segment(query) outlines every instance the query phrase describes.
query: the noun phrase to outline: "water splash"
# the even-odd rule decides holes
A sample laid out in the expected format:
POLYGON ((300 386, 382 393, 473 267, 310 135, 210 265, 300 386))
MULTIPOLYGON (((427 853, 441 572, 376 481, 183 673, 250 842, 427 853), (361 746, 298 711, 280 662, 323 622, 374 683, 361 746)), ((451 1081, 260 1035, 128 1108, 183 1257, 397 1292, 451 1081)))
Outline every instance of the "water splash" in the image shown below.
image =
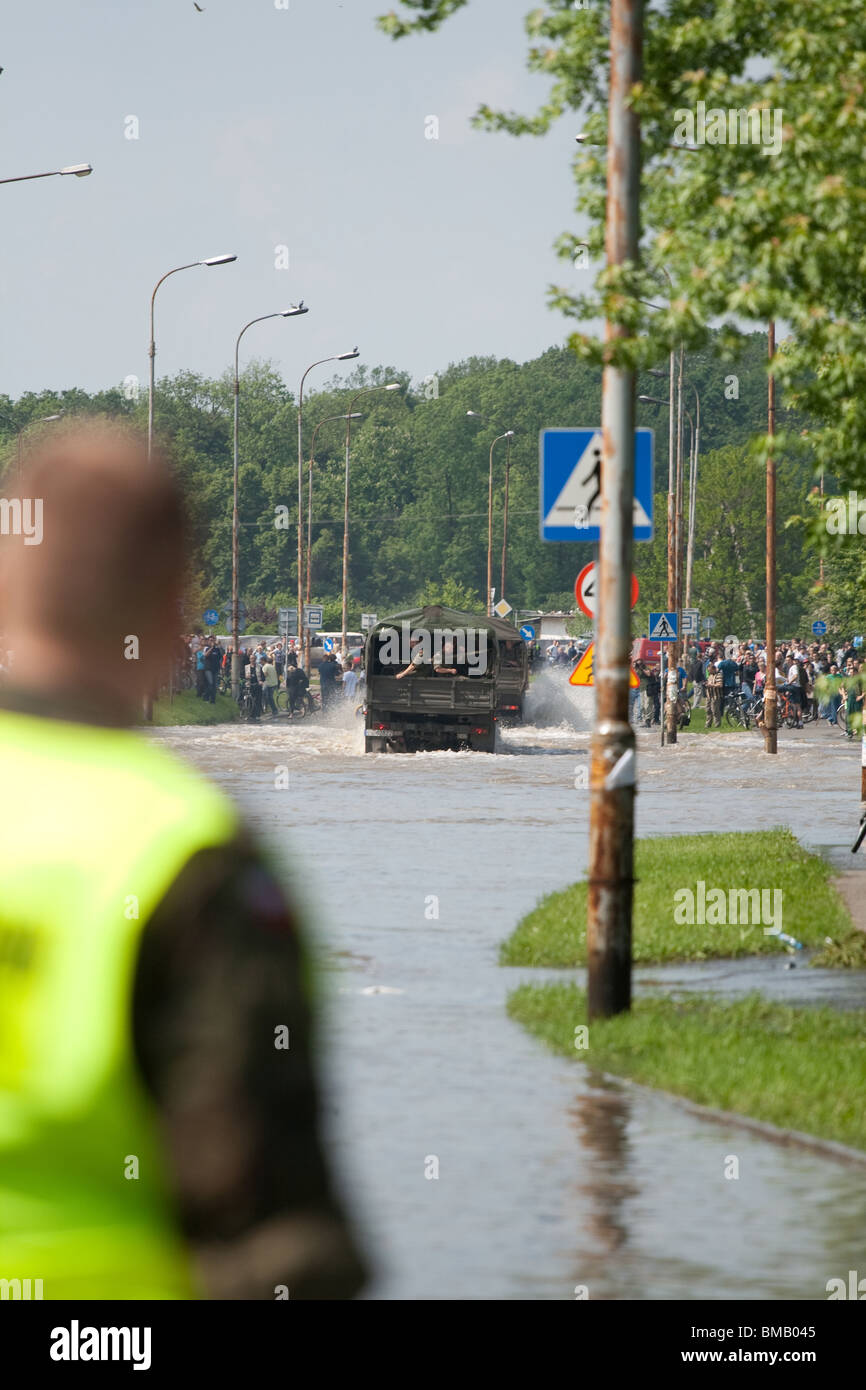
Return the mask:
POLYGON ((575 687, 568 684, 569 669, 565 666, 543 671, 533 679, 526 697, 524 710, 526 722, 535 726, 562 726, 582 732, 588 731, 592 726, 594 710, 594 690, 589 687, 575 687))

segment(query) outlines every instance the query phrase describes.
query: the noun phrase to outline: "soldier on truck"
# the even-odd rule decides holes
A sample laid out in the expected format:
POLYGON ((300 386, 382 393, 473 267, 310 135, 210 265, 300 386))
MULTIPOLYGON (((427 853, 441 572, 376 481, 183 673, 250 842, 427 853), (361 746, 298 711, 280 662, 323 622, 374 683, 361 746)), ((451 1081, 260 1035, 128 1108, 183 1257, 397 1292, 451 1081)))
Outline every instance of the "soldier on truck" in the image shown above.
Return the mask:
POLYGON ((409 664, 403 670, 396 674, 395 679, 401 679, 410 674, 439 674, 456 675, 456 667, 447 667, 441 664, 444 658, 442 650, 434 651, 432 658, 432 665, 425 660, 424 646, 421 636, 415 635, 410 640, 410 649, 412 653, 409 664))

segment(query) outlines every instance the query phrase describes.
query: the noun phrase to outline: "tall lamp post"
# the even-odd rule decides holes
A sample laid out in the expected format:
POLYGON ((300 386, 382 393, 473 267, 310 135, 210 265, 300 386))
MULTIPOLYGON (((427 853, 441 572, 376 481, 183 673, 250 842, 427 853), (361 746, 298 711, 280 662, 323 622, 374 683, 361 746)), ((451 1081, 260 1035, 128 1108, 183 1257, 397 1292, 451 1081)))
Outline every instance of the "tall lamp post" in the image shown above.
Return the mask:
POLYGON ((508 522, 510 465, 511 441, 515 431, 510 431, 507 437, 503 507, 503 531, 500 584, 500 599, 505 600, 506 567, 508 522))
POLYGON ((277 317, 287 318, 304 314, 309 311, 302 302, 297 306, 291 306, 287 311, 278 311, 257 317, 247 323, 237 336, 235 348, 233 390, 233 493, 232 538, 232 654, 231 674, 232 696, 237 701, 240 689, 239 632, 239 387, 239 353, 241 340, 248 329, 256 323, 277 317))
MULTIPOLYGON (((492 608, 491 599, 492 577, 492 544, 493 522, 493 452, 495 444, 503 439, 507 439, 509 443, 508 448, 510 452, 510 442, 515 433, 513 429, 508 430, 497 436, 492 440, 489 451, 488 492, 488 526, 487 567, 485 613, 490 616, 492 608)), ((484 423, 484 418, 481 413, 473 410, 467 410, 467 416, 479 419, 484 423)), ((503 571, 504 569, 504 548, 503 550, 503 571)))
POLYGON ((355 393, 351 399, 346 417, 344 509, 343 555, 342 564, 341 658, 345 659, 347 643, 347 599, 349 540, 349 510, 350 446, 350 432, 355 403, 362 395, 381 390, 392 392, 401 389, 401 382, 393 382, 386 384, 362 389, 355 393))
MULTIPOLYGON (((361 412, 356 412, 352 415, 340 414, 329 416, 318 422, 313 431, 308 469, 307 526, 305 592, 304 601, 305 607, 309 606, 311 599, 311 560, 312 538, 312 482, 316 440, 318 432, 322 425, 339 420, 363 419, 361 412)), ((308 674, 310 670, 311 633, 309 627, 304 627, 304 667, 308 674)))
POLYGON ((690 470, 688 532, 686 570, 685 608, 691 607, 691 594, 696 513, 696 498, 700 433, 700 398, 697 388, 693 387, 696 399, 696 415, 693 450, 690 470))
POLYGON ((208 258, 176 267, 164 274, 157 282, 152 293, 150 303, 149 373, 148 416, 147 445, 148 459, 152 454, 154 425, 155 363, 155 337, 154 318, 155 300, 157 292, 167 278, 186 269, 202 266, 214 266, 234 262, 238 257, 232 253, 208 258))
POLYGON ((298 455, 298 521, 297 544, 297 617, 298 649, 300 651, 304 635, 303 584, 302 576, 303 560, 303 531, 302 420, 304 383, 309 372, 319 365, 329 362, 351 360, 360 356, 357 345, 353 350, 321 359, 311 364, 303 373, 299 387, 297 421, 298 455))

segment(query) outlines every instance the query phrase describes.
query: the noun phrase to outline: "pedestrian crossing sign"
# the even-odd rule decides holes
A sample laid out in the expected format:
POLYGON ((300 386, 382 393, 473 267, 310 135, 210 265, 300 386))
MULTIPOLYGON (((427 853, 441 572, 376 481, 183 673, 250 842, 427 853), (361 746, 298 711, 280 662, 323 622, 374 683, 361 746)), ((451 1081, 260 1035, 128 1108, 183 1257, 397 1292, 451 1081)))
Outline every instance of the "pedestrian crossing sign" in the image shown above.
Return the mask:
MULTIPOLYGON (((542 540, 564 542, 568 541, 597 542, 601 539, 601 512, 603 436, 599 427, 583 428, 547 428, 540 431, 540 519, 542 540)), ((634 444, 633 537, 635 541, 653 539, 653 432, 641 427, 635 431, 634 444)))
POLYGON ((649 641, 677 641, 677 612, 659 613, 650 613, 649 630, 649 641))
MULTIPOLYGON (((575 686, 594 686, 594 643, 591 643, 570 676, 569 683, 575 686)), ((630 678, 629 683, 631 688, 639 688, 639 680, 634 670, 630 668, 630 678)))

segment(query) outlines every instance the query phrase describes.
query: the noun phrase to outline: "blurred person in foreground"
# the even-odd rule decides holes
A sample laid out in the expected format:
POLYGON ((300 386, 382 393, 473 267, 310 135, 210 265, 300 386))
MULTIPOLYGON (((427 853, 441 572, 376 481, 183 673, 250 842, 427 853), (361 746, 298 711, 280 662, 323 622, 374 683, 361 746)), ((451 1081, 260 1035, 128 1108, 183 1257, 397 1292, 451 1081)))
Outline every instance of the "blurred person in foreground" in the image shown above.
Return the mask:
POLYGON ((80 423, 45 437, 30 458, 15 493, 43 503, 43 543, 27 545, 22 536, 0 536, 0 627, 17 657, 0 696, 0 765, 3 781, 0 836, 0 1278, 42 1278, 45 1299, 322 1299, 351 1297, 363 1282, 362 1264, 331 1184, 320 1141, 304 963, 294 917, 266 864, 225 796, 156 743, 126 730, 168 666, 186 550, 180 495, 160 458, 149 463, 139 438, 107 423, 80 423))

